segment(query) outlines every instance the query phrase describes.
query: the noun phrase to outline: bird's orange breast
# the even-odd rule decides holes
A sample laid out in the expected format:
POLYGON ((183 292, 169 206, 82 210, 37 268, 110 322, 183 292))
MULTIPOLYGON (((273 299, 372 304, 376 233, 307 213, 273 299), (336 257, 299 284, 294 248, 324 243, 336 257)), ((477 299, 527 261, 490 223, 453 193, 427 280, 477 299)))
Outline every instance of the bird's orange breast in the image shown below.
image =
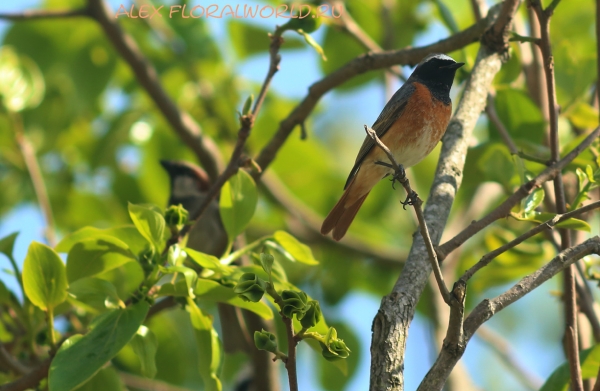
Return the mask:
MULTIPOLYGON (((428 88, 421 83, 413 82, 415 89, 402 114, 384 135, 382 140, 390 149, 398 162, 406 167, 415 165, 431 152, 443 136, 451 116, 452 108, 451 104, 446 104, 434 98, 428 88)), ((375 153, 380 154, 379 148, 375 153)))

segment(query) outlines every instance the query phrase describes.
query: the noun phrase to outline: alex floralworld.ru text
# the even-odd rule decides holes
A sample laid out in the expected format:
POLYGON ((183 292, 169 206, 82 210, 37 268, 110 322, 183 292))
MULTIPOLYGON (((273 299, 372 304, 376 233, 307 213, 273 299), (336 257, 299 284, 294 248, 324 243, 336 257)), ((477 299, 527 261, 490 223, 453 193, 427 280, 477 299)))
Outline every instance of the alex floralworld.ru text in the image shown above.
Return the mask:
POLYGON ((290 6, 283 4, 277 6, 263 5, 234 5, 236 6, 212 4, 205 6, 198 5, 191 7, 185 4, 181 5, 173 5, 166 7, 163 5, 157 6, 145 4, 138 8, 134 4, 128 9, 121 4, 115 15, 115 18, 123 17, 132 18, 152 18, 156 16, 161 17, 168 14, 169 18, 177 17, 186 18, 221 18, 225 17, 240 18, 271 18, 271 17, 288 19, 293 18, 303 19, 307 17, 318 18, 340 18, 343 11, 343 7, 339 6, 325 4, 317 6, 304 4, 299 5, 295 4, 290 6))

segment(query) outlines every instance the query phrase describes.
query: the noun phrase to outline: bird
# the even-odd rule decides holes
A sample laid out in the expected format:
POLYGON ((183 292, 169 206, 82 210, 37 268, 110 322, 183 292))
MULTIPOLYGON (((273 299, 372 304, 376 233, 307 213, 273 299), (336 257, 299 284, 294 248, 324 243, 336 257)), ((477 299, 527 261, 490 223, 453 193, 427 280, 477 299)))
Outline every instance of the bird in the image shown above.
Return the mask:
MULTIPOLYGON (((432 151, 444 134, 452 114, 452 103, 449 95, 456 71, 465 64, 458 62, 444 54, 435 53, 427 56, 418 64, 411 75, 389 100, 372 126, 380 140, 389 148, 398 164, 405 168, 416 165, 432 151)), ((321 234, 326 235, 332 231, 333 240, 339 241, 343 238, 361 206, 376 183, 393 172, 393 168, 376 163, 389 161, 382 149, 376 146, 374 140, 367 135, 359 151, 344 188, 344 193, 325 219, 321 228, 321 234)))
MULTIPOLYGON (((160 164, 168 172, 170 183, 170 196, 167 205, 176 205, 181 204, 188 212, 190 216, 194 216, 203 202, 210 187, 210 182, 207 173, 201 168, 185 161, 169 160, 161 160, 160 164)), ((200 218, 200 220, 189 233, 188 246, 198 251, 218 257, 222 256, 227 247, 228 239, 220 217, 218 201, 213 201, 200 218)))

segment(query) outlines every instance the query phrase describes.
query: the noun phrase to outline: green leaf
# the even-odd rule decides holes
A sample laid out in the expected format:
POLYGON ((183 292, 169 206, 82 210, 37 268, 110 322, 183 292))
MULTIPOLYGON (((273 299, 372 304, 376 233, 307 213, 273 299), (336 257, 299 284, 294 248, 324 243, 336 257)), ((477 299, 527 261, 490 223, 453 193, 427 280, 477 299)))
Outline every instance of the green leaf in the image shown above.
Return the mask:
POLYGON ((204 383, 204 390, 209 391, 222 391, 222 385, 217 375, 221 360, 221 345, 217 334, 212 325, 212 318, 201 310, 192 299, 188 298, 188 304, 187 309, 190 314, 191 321, 194 328, 198 350, 203 353, 199 355, 199 371, 204 383))
POLYGON ((327 61, 327 58, 323 49, 312 37, 311 35, 305 32, 301 29, 297 30, 297 32, 303 36, 308 45, 312 47, 321 57, 323 61, 327 61))
POLYGON ((494 181, 499 183, 507 189, 511 187, 511 181, 515 173, 515 166, 507 147, 503 144, 497 143, 491 143, 486 146, 482 156, 478 159, 477 163, 484 175, 484 179, 488 181, 494 181))
POLYGON ((20 56, 10 47, 5 46, 0 49, 0 95, 3 104, 7 110, 14 112, 18 112, 26 108, 31 108, 37 106, 41 101, 44 95, 45 85, 42 73, 36 64, 29 58, 24 56, 20 56))
MULTIPOLYGON (((510 134, 515 140, 522 139, 536 143, 541 143, 543 139, 545 130, 545 124, 543 116, 539 109, 525 91, 509 88, 497 90, 495 101, 496 110, 500 119, 510 134)), ((490 125, 494 130, 490 135, 491 140, 497 141, 501 140, 499 134, 495 129, 490 120, 490 125)))
POLYGON ((565 115, 571 121, 573 125, 581 129, 592 129, 598 126, 598 110, 594 108, 589 104, 581 99, 580 101, 572 106, 565 115))
POLYGON ((72 299, 98 310, 103 311, 110 309, 125 308, 125 304, 121 300, 114 285, 108 281, 97 278, 82 278, 70 284, 68 291, 72 299))
POLYGON ((8 235, 1 239, 0 240, 0 253, 1 253, 5 254, 8 258, 12 259, 13 255, 14 244, 18 235, 19 235, 19 232, 15 232, 8 235))
POLYGON ((525 199, 524 210, 524 214, 527 215, 532 212, 534 212, 537 207, 541 204, 544 198, 544 190, 540 187, 534 191, 525 199))
POLYGON ((158 344, 157 339, 153 332, 145 326, 141 325, 130 343, 135 353, 139 359, 142 375, 146 377, 153 378, 155 377, 157 371, 155 358, 158 344))
MULTIPOLYGON (((560 228, 571 229, 589 232, 591 232, 591 228, 589 224, 585 221, 574 218, 570 218, 555 225, 555 227, 560 228)), ((544 212, 542 213, 534 212, 529 215, 523 218, 522 217, 514 216, 517 220, 522 221, 528 221, 536 223, 541 224, 555 217, 556 214, 544 212)))
MULTIPOLYGON (((228 36, 238 57, 243 60, 248 57, 262 52, 267 53, 270 47, 269 30, 259 26, 251 24, 245 21, 240 21, 232 18, 228 23, 228 36)), ((303 48, 303 44, 300 40, 294 37, 290 37, 286 36, 283 49, 303 48)), ((244 110, 243 114, 247 113, 244 110)))
MULTIPOLYGON (((600 364, 600 345, 596 345, 596 346, 580 351, 580 361, 582 373, 582 379, 596 378, 600 364)), ((566 391, 570 382, 570 376, 569 363, 565 362, 556 369, 553 372, 540 389, 540 391, 566 391)))
POLYGON ((96 391, 100 390, 121 391, 127 391, 127 389, 122 382, 116 370, 112 367, 108 367, 102 369, 94 376, 90 379, 83 385, 76 390, 79 391, 96 391))
POLYGON ((285 250, 284 255, 291 260, 310 265, 315 265, 320 263, 314 259, 310 247, 298 241, 295 237, 284 231, 276 231, 272 238, 285 250))
POLYGON ((128 343, 136 333, 145 318, 149 308, 149 304, 143 301, 124 309, 115 310, 100 316, 93 329, 85 335, 76 335, 64 342, 51 363, 48 382, 50 391, 70 391, 76 388, 92 377, 128 343))
POLYGON ((166 274, 183 273, 185 281, 187 290, 189 297, 194 298, 194 291, 196 283, 198 277, 196 271, 190 268, 183 266, 171 266, 167 267, 159 267, 162 272, 166 274))
POLYGON ((214 256, 197 251, 187 247, 184 250, 193 261, 202 267, 206 269, 225 274, 231 274, 232 268, 226 265, 221 264, 218 258, 214 256))
POLYGON ((247 302, 240 298, 234 292, 232 288, 225 287, 215 281, 201 278, 198 281, 194 292, 199 299, 204 300, 225 303, 244 309, 251 311, 265 319, 273 319, 273 313, 270 307, 262 301, 256 303, 252 302, 247 302))
POLYGON ((164 243, 165 229, 166 224, 163 216, 160 210, 153 206, 141 205, 137 205, 129 203, 128 208, 130 216, 134 224, 142 236, 144 236, 153 247, 156 252, 160 252, 164 243))
POLYGON ((267 274, 270 278, 271 272, 273 267, 274 259, 273 255, 266 253, 261 253, 259 256, 260 263, 263 269, 267 274))
POLYGON ((590 165, 586 165, 586 171, 585 171, 589 181, 593 183, 597 182, 596 181, 594 177, 594 172, 591 166, 590 165))
POLYGON ((457 33, 459 30, 458 26, 451 12, 447 6, 440 0, 434 0, 445 26, 453 33, 457 33))
POLYGON ((56 252, 46 245, 36 242, 32 242, 28 250, 24 263, 22 276, 24 285, 25 293, 32 303, 43 310, 51 309, 55 307, 66 299, 68 286, 65 267, 62 261, 56 252))
POLYGON ((93 227, 84 227, 65 237, 56 245, 55 250, 60 253, 63 252, 68 253, 74 245, 84 239, 88 239, 107 236, 114 237, 120 240, 129 246, 130 250, 135 254, 137 254, 146 248, 148 243, 144 237, 139 232, 134 225, 126 225, 124 226, 116 227, 105 229, 100 229, 93 227))
POLYGON ((222 221, 231 243, 240 233, 242 233, 254 214, 258 198, 256 186, 251 176, 245 170, 239 170, 235 175, 230 178, 222 188, 220 200, 220 210, 222 221))
POLYGON ((82 278, 95 276, 118 267, 129 262, 136 261, 136 257, 132 254, 127 245, 118 239, 107 236, 82 240, 78 242, 70 249, 67 260, 67 273, 68 281, 72 282, 82 278))

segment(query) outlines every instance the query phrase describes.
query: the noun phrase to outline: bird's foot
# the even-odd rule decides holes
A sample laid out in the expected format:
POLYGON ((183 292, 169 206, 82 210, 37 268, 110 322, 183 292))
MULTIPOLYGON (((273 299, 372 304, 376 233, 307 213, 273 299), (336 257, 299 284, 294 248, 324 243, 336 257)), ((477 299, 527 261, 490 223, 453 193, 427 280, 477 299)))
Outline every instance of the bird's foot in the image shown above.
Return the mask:
POLYGON ((390 169, 394 170, 394 172, 391 179, 392 183, 392 187, 395 191, 395 185, 396 181, 400 182, 401 183, 405 183, 407 179, 406 177, 406 173, 404 167, 400 164, 396 170, 393 165, 389 163, 386 162, 376 161, 375 164, 383 166, 390 169))
POLYGON ((413 206, 419 202, 419 198, 417 193, 413 191, 411 193, 407 195, 407 197, 405 201, 401 201, 399 202, 403 205, 403 209, 406 210, 406 206, 413 206))

